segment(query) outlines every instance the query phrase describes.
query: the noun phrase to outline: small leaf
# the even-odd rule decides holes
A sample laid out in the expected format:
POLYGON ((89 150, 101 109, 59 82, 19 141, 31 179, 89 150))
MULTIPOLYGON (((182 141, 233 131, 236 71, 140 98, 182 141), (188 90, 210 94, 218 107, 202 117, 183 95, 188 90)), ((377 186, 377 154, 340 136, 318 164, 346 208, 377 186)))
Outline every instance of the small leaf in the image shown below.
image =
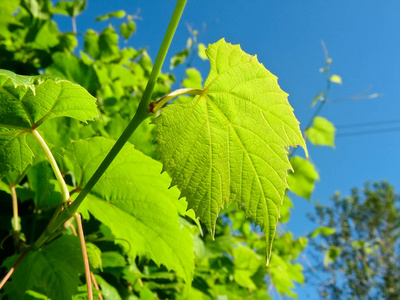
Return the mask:
POLYGON ((323 98, 323 94, 325 93, 321 92, 313 99, 313 100, 310 105, 311 105, 312 108, 320 99, 322 102, 323 98))
POLYGON ((267 257, 269 258, 279 215, 279 211, 287 186, 287 170, 291 168, 287 155, 287 147, 299 145, 306 147, 299 129, 299 125, 287 100, 287 94, 281 90, 277 82, 277 78, 258 62, 256 57, 248 55, 241 50, 239 45, 232 45, 222 40, 209 46, 207 53, 211 66, 211 71, 204 84, 203 93, 188 103, 182 104, 173 104, 165 108, 154 122, 157 126, 156 138, 164 167, 173 179, 171 185, 177 185, 181 191, 181 197, 187 197, 188 208, 193 208, 214 236, 216 220, 221 207, 235 201, 246 210, 246 216, 251 216, 255 222, 264 231, 267 242, 267 257))
POLYGON ((118 56, 120 51, 119 52, 118 41, 119 37, 118 35, 113 28, 109 27, 105 28, 98 38, 98 47, 101 59, 109 61, 118 56))
POLYGON ((203 60, 207 60, 206 47, 203 43, 198 43, 198 56, 203 60))
POLYGON ((95 244, 88 242, 90 243, 86 243, 86 249, 88 257, 89 263, 90 263, 90 267, 96 269, 100 269, 102 272, 102 253, 100 249, 95 244))
POLYGON ((314 189, 315 183, 319 178, 318 172, 316 170, 314 165, 309 161, 298 156, 290 158, 290 162, 293 168, 294 172, 290 172, 288 178, 288 183, 290 187, 290 191, 291 191, 299 196, 303 197, 309 200, 312 193, 314 189))
POLYGON ((321 234, 327 236, 334 234, 336 231, 336 229, 331 227, 322 226, 314 230, 309 236, 310 238, 314 238, 321 234))
POLYGON ((120 26, 120 32, 122 36, 123 36, 125 40, 128 40, 133 33, 135 33, 136 29, 136 25, 134 21, 130 20, 126 23, 122 23, 120 26))
POLYGON ((98 17, 97 16, 96 21, 102 21, 107 20, 113 17, 118 18, 123 18, 126 14, 127 13, 123 10, 118 10, 120 11, 115 11, 98 17))
POLYGON ((170 59, 170 71, 179 65, 183 64, 186 60, 190 53, 189 49, 184 49, 184 50, 178 53, 170 59))
POLYGON ((338 75, 335 74, 330 77, 330 81, 338 84, 342 84, 342 78, 338 75))
POLYGON ((334 148, 335 128, 333 124, 326 119, 318 116, 314 118, 314 122, 313 126, 306 129, 305 133, 309 141, 313 144, 317 146, 329 146, 334 148))
MULTIPOLYGON (((173 202, 178 200, 179 193, 176 188, 168 189, 170 178, 165 174, 161 174, 161 164, 146 156, 129 144, 124 147, 111 165, 103 175, 81 206, 82 211, 87 209, 93 216, 111 229, 117 240, 126 250, 131 257, 144 256, 149 258, 159 265, 163 264, 169 269, 175 270, 187 283, 191 282, 194 269, 191 234, 185 229, 180 227, 177 209, 173 202)), ((114 141, 99 137, 91 139, 74 142, 67 148, 66 154, 71 160, 76 162, 75 173, 81 172, 82 185, 85 185, 100 163, 113 146, 114 141)))
POLYGON ((99 40, 99 36, 94 30, 88 29, 85 35, 84 42, 84 52, 88 53, 93 59, 97 59, 100 57, 99 40))
POLYGON ((61 1, 57 2, 56 6, 54 7, 53 12, 57 14, 61 14, 66 15, 71 17, 75 17, 81 13, 86 7, 86 1, 84 0, 76 0, 74 1, 61 1))
POLYGON ((335 262, 338 257, 339 257, 341 253, 341 249, 335 246, 330 246, 324 255, 324 266, 326 267, 331 264, 335 262))
POLYGON ((201 74, 197 69, 193 68, 189 68, 184 72, 186 72, 186 76, 187 76, 182 82, 183 87, 188 88, 194 88, 201 89, 202 87, 202 78, 201 74))

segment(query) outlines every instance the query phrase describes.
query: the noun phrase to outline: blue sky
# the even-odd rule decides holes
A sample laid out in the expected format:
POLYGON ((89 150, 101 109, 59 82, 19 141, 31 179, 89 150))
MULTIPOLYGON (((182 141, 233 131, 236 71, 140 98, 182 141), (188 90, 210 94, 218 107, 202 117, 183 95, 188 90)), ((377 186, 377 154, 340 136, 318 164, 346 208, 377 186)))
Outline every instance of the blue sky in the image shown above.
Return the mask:
MULTIPOLYGON (((229 42, 240 45, 248 54, 257 54, 260 61, 277 76, 282 89, 290 94, 289 99, 302 126, 306 126, 314 111, 309 105, 314 97, 325 88, 326 79, 318 70, 326 63, 320 41, 325 42, 332 60, 331 72, 341 76, 344 84, 332 86, 330 99, 340 99, 353 96, 367 90, 366 94, 378 93, 383 95, 377 99, 340 101, 326 104, 321 113, 338 127, 337 134, 371 131, 394 127, 395 130, 377 134, 356 135, 336 138, 336 149, 308 145, 311 159, 318 169, 321 178, 311 199, 325 203, 337 190, 347 195, 352 187, 362 187, 365 181, 387 180, 395 186, 400 182, 398 153, 400 144, 400 100, 398 96, 400 79, 400 0, 377 1, 373 0, 339 0, 335 1, 319 0, 250 0, 246 1, 232 0, 189 0, 170 51, 169 57, 183 49, 189 36, 187 24, 200 31, 205 23, 208 29, 200 36, 200 41, 206 44, 214 42, 223 37, 229 42), (342 125, 389 121, 397 121, 383 126, 365 126, 343 129, 342 125)), ((101 29, 107 24, 94 21, 95 17, 113 10, 123 9, 132 15, 140 8, 139 16, 143 19, 137 21, 137 32, 126 44, 136 48, 148 47, 148 51, 154 60, 176 1, 156 1, 88 0, 88 8, 77 20, 78 31, 83 32, 88 28, 101 29)), ((314 228, 304 215, 313 210, 313 206, 304 199, 294 198, 295 208, 292 212, 292 218, 286 229, 294 232, 297 236, 309 233, 314 228)), ((209 68, 208 63, 197 59, 194 64, 206 78, 209 68)), ((62 23, 61 30, 71 31, 70 23, 62 23)), ((307 289, 299 289, 300 297, 311 292, 307 289)), ((164 66, 163 71, 168 72, 169 63, 164 66)), ((178 76, 182 74, 183 67, 177 70, 178 76)), ((307 298, 318 299, 312 293, 307 298)))

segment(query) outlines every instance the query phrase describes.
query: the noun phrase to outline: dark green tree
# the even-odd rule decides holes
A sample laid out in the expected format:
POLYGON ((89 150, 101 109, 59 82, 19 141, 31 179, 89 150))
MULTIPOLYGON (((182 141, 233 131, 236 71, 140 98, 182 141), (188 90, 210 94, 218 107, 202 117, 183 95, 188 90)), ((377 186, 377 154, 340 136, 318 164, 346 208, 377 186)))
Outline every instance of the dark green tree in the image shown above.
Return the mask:
POLYGON ((398 299, 400 292, 400 212, 399 197, 388 183, 384 181, 371 185, 367 183, 362 191, 356 188, 352 190, 351 196, 343 197, 338 193, 332 198, 332 202, 329 206, 317 205, 315 214, 310 217, 318 225, 334 228, 325 232, 317 231, 323 234, 311 241, 314 256, 320 262, 312 272, 320 288, 321 297, 329 299, 398 299))

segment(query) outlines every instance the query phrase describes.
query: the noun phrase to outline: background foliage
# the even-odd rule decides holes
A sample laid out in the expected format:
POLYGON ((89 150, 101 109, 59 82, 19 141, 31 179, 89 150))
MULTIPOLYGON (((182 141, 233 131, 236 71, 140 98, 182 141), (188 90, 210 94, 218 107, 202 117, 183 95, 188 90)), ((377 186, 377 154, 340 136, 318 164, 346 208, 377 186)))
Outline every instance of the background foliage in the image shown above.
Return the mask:
MULTIPOLYGON (((91 268, 105 299, 133 298, 168 298, 193 297, 208 299, 224 295, 232 299, 269 299, 268 290, 275 289, 281 295, 297 296, 292 290, 295 282, 304 282, 302 267, 295 261, 307 243, 305 238, 294 239, 290 233, 277 233, 270 267, 265 269, 267 241, 240 209, 234 205, 221 211, 222 217, 216 221, 215 240, 208 235, 190 210, 186 212, 186 202, 171 200, 178 197, 176 189, 156 190, 142 201, 138 200, 135 208, 126 206, 127 195, 141 195, 140 189, 148 191, 167 182, 157 176, 148 180, 161 171, 161 165, 140 153, 156 158, 154 125, 144 122, 130 139, 135 149, 126 147, 123 157, 131 157, 131 162, 117 160, 104 176, 105 183, 94 189, 80 210, 86 220, 84 224, 91 268), (153 211, 157 206, 151 205, 156 196, 164 198, 166 207, 159 207, 160 213, 153 211), (112 180, 122 174, 138 179, 133 186, 128 182, 112 180), (134 174, 130 164, 144 164, 147 173, 134 174), (162 247, 157 236, 165 236, 172 239, 162 247), (185 281, 190 283, 193 276, 192 288, 187 288, 185 281), (111 198, 113 206, 107 204, 111 198)), ((83 38, 83 46, 78 47, 82 39, 76 33, 75 18, 85 7, 85 1, 61 1, 54 5, 49 1, 10 1, 1 3, 1 11, 4 16, 0 29, 0 67, 22 75, 50 74, 79 84, 96 98, 99 115, 95 122, 84 124, 75 119, 60 117, 43 122, 37 129, 50 146, 72 195, 79 191, 111 145, 109 139, 117 139, 132 117, 145 88, 152 66, 152 61, 145 50, 121 46, 122 40, 128 39, 136 30, 134 18, 122 11, 113 12, 97 19, 110 21, 101 32, 86 29, 83 38), (60 32, 52 17, 56 14, 71 16, 74 32, 60 32), (124 21, 117 27, 112 26, 112 18, 120 18, 124 21)), ((1 252, 4 267, 10 267, 15 261, 15 250, 33 242, 41 232, 59 200, 60 191, 50 167, 39 150, 32 146, 33 158, 32 164, 3 178, 1 203, 3 248, 1 252), (19 203, 20 231, 12 227, 11 196, 15 187, 19 203)), ((10 299, 18 299, 24 294, 36 298, 47 296, 54 298, 61 297, 52 290, 53 271, 58 270, 58 279, 66 282, 59 291, 66 299, 86 297, 81 265, 69 263, 68 255, 62 254, 69 249, 61 246, 69 240, 75 240, 72 227, 67 227, 62 236, 44 247, 42 251, 27 255, 4 290, 10 299), (40 281, 34 276, 24 281, 26 271, 35 268, 32 274, 43 274, 40 281), (49 256, 48 264, 34 263, 42 260, 37 255, 49 256)), ((176 80, 173 74, 160 74, 152 97, 155 100, 168 93, 176 80)), ((181 84, 196 88, 201 82, 200 73, 191 67, 181 84)), ((204 44, 190 43, 184 53, 204 56, 204 44)), ((288 207, 282 210, 282 221, 288 220, 288 207)), ((177 66, 182 55, 178 53, 171 66, 177 66)))

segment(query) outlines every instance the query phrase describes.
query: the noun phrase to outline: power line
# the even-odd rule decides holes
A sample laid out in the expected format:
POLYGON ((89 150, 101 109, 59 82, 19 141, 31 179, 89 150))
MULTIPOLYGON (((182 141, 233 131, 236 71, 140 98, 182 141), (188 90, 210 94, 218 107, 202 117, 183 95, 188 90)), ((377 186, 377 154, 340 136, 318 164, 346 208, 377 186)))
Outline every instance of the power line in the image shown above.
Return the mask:
POLYGON ((400 127, 395 127, 391 128, 382 129, 363 131, 346 133, 338 134, 334 135, 337 137, 349 137, 354 136, 365 135, 374 134, 391 132, 400 131, 400 127))
POLYGON ((349 124, 339 125, 335 125, 336 128, 348 128, 365 127, 370 126, 391 124, 400 123, 400 119, 393 119, 395 120, 379 121, 369 122, 359 123, 349 124))

